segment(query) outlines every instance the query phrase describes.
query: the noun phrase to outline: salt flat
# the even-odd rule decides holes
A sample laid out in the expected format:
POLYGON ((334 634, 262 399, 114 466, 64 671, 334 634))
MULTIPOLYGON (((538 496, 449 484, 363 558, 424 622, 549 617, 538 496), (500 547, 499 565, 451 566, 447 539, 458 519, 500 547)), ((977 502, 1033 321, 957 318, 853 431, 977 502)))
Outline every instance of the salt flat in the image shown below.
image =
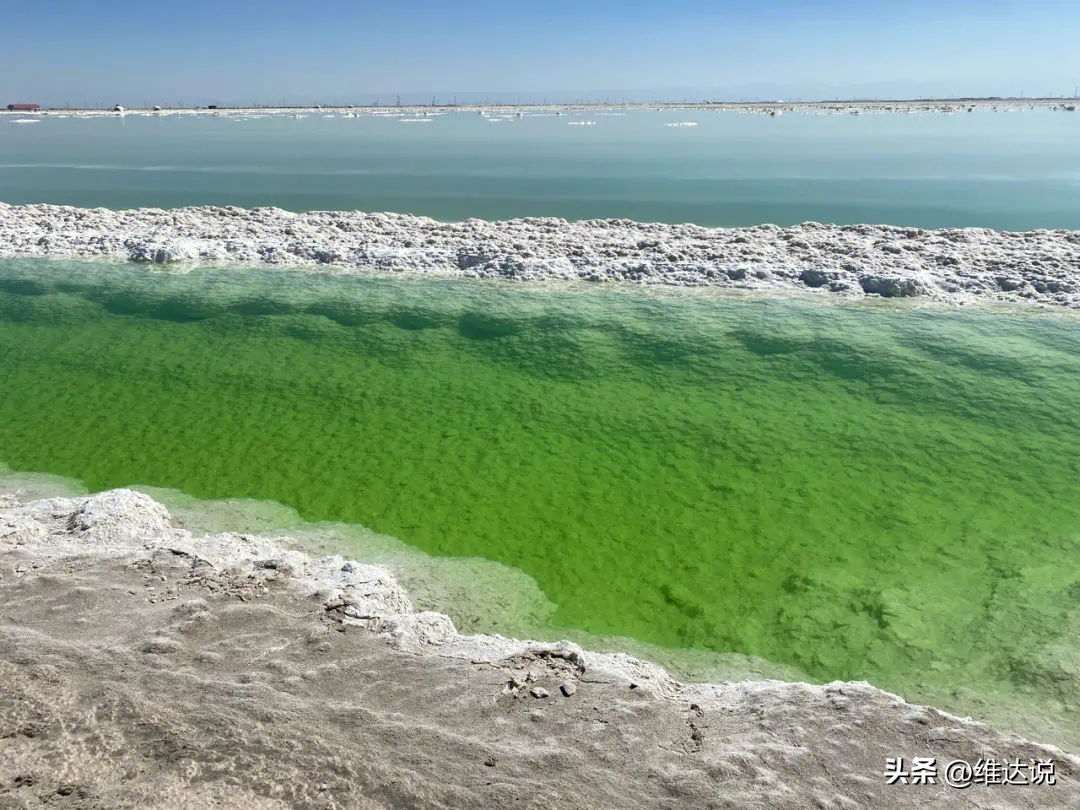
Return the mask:
POLYGON ((1040 808, 1074 806, 1080 794, 1080 760, 852 682, 814 686, 769 682, 684 686, 657 668, 627 657, 592 654, 569 645, 458 635, 445 615, 415 612, 407 595, 385 570, 337 557, 311 558, 288 540, 231 534, 201 537, 174 526, 166 509, 140 493, 120 490, 89 497, 30 500, 7 494, 0 506, 0 753, 8 779, 0 783, 3 807, 200 807, 209 806, 347 808, 556 806, 649 808, 962 807, 1040 808), (886 785, 885 759, 897 756, 968 760, 1053 761, 1056 785, 886 785))

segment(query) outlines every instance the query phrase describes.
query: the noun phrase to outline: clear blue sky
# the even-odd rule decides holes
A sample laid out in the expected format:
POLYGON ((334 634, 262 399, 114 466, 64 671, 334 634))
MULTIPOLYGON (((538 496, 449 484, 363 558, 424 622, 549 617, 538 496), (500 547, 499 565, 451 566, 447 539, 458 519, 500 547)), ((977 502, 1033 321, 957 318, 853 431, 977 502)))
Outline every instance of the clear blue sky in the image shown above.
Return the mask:
POLYGON ((222 103, 341 103, 392 102, 398 92, 404 101, 471 100, 757 98, 947 95, 1070 94, 1080 81, 1080 0, 925 0, 862 2, 847 0, 754 0, 703 2, 664 0, 494 2, 490 0, 309 0, 191 0, 183 3, 107 0, 11 0, 3 4, 4 44, 0 54, 0 98, 48 105, 222 103))

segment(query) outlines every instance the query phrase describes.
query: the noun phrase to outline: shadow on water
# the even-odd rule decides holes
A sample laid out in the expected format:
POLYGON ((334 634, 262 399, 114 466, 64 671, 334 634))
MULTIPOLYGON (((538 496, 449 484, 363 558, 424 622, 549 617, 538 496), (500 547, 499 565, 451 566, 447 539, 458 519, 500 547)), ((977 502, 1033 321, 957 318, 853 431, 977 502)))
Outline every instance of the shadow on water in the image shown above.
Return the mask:
POLYGON ((760 357, 767 357, 790 354, 798 352, 802 346, 801 342, 772 335, 768 335, 753 331, 735 330, 729 334, 752 353, 760 357))
MULTIPOLYGON (((192 323, 208 319, 220 313, 213 307, 207 306, 207 302, 196 297, 178 297, 164 298, 144 295, 110 294, 103 297, 100 302, 106 312, 117 315, 133 316, 174 323, 192 323)), ((93 301, 93 296, 86 297, 93 301)))
POLYGON ((228 311, 235 314, 258 317, 262 316, 283 315, 292 314, 295 310, 295 305, 286 301, 270 298, 259 297, 240 301, 232 304, 228 307, 228 311))
POLYGON ((106 295, 102 300, 101 304, 106 312, 116 315, 136 315, 149 316, 152 310, 148 306, 147 300, 143 296, 118 293, 106 295))
POLYGON ((621 329, 616 332, 619 344, 623 351, 625 361, 648 368, 660 367, 665 368, 674 366, 687 367, 694 365, 716 347, 698 337, 681 334, 667 336, 660 334, 655 330, 635 329, 621 329))
POLYGON ((486 341, 516 335, 521 331, 521 325, 519 321, 507 318, 501 318, 474 311, 470 311, 461 315, 458 320, 458 331, 462 336, 471 340, 486 341))
POLYGON ((763 358, 785 357, 796 359, 809 367, 815 367, 835 377, 845 380, 870 380, 890 377, 899 372, 897 365, 883 357, 844 342, 820 337, 814 337, 805 339, 791 338, 751 331, 740 330, 730 333, 740 344, 754 355, 763 358))
POLYGON ((306 313, 315 316, 322 316, 346 328, 353 328, 367 325, 373 322, 374 318, 372 314, 356 306, 350 306, 346 303, 337 304, 330 302, 321 302, 304 308, 306 313))
POLYGON ((150 309, 146 314, 155 319, 177 323, 189 323, 198 322, 214 316, 215 313, 199 300, 189 300, 172 298, 162 301, 150 309))
POLYGON ((0 281, 0 292, 7 293, 13 295, 27 297, 32 297, 44 295, 48 291, 45 286, 37 282, 26 279, 4 279, 0 281))
POLYGON ((922 342, 916 348, 927 356, 946 364, 962 366, 979 373, 989 372, 1004 375, 1035 385, 1040 378, 1023 362, 986 352, 972 352, 954 344, 947 345, 930 342, 922 342))
POLYGON ((419 310, 394 312, 389 318, 389 322, 397 328, 408 331, 419 331, 441 327, 445 325, 445 321, 427 312, 419 310))

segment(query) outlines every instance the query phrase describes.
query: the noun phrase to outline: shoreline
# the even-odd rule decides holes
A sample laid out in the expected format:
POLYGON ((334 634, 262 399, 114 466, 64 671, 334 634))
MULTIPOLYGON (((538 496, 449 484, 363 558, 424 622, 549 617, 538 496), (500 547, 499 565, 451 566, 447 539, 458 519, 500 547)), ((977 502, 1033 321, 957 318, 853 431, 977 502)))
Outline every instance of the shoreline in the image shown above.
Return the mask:
POLYGON ((626 219, 570 221, 556 218, 529 218, 492 222, 474 219, 448 223, 414 215, 349 211, 295 213, 275 208, 202 207, 113 211, 50 205, 0 205, 0 258, 102 259, 183 269, 200 265, 318 269, 329 273, 408 273, 461 278, 524 281, 568 281, 805 292, 849 298, 908 298, 960 305, 987 301, 1080 309, 1080 231, 1054 230, 1011 232, 974 228, 932 230, 884 225, 831 225, 809 222, 785 228, 767 224, 737 229, 635 222, 626 219))
POLYGON ((1077 98, 958 97, 938 99, 868 99, 793 101, 776 100, 734 101, 592 103, 588 102, 447 104, 285 105, 248 106, 244 105, 126 107, 122 109, 91 107, 47 107, 34 111, 0 109, 0 116, 52 115, 113 116, 124 114, 145 115, 213 115, 246 114, 283 115, 328 113, 341 114, 443 114, 453 112, 482 113, 517 113, 596 111, 729 111, 771 115, 782 113, 945 113, 984 111, 1057 110, 1075 112, 1080 102, 1077 98))
POLYGON ((1080 758, 915 704, 863 683, 806 684, 771 681, 681 685, 660 668, 625 655, 590 652, 572 644, 460 635, 446 615, 415 611, 408 595, 385 569, 334 556, 312 558, 289 539, 230 533, 199 537, 177 527, 165 508, 140 492, 114 490, 90 496, 28 500, 0 495, 0 586, 6 606, 0 628, 0 683, 15 702, 5 746, 17 798, 40 801, 56 795, 165 807, 184 791, 254 807, 397 806, 411 802, 469 807, 503 806, 519 797, 560 797, 561 806, 690 807, 726 800, 745 806, 805 807, 817 802, 866 807, 970 807, 982 799, 1003 807, 1038 807, 1080 796, 1080 758), (882 773, 888 756, 935 756, 939 763, 988 757, 1055 760, 1057 786, 887 786, 882 773), (91 717, 68 710, 87 701, 107 709, 91 717), (47 766, 54 751, 67 750, 63 774, 47 766), (291 796, 270 796, 266 790, 295 783, 291 796))

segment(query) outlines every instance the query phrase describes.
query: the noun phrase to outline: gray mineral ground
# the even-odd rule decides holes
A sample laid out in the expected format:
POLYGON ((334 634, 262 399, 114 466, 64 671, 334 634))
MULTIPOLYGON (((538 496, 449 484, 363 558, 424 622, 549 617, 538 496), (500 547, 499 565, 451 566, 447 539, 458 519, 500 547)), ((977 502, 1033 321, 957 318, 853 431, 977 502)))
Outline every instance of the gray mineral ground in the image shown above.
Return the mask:
POLYGON ((408 596, 386 570, 337 557, 310 557, 288 539, 234 534, 199 536, 176 526, 164 507, 137 491, 117 490, 87 497, 40 499, 0 491, 0 808, 395 808, 763 808, 1063 808, 1080 806, 1080 760, 1058 750, 1000 734, 987 727, 904 701, 864 683, 800 684, 773 681, 684 686, 655 666, 621 655, 591 653, 573 646, 458 634, 447 616, 414 611, 408 596), (937 760, 1055 760, 1056 785, 1018 786, 887 785, 885 758, 899 755, 937 760))
POLYGON ((524 281, 563 280, 719 287, 760 290, 804 290, 851 297, 918 297, 957 304, 995 301, 1080 307, 1080 231, 1044 230, 1020 233, 968 228, 933 230, 875 225, 840 226, 809 223, 784 228, 768 225, 730 229, 611 220, 569 221, 551 218, 445 223, 412 215, 351 212, 293 213, 273 208, 211 207, 117 211, 46 205, 0 206, 0 257, 96 258, 167 265, 230 264, 257 266, 317 266, 328 272, 404 272, 475 278, 499 278, 524 281))

